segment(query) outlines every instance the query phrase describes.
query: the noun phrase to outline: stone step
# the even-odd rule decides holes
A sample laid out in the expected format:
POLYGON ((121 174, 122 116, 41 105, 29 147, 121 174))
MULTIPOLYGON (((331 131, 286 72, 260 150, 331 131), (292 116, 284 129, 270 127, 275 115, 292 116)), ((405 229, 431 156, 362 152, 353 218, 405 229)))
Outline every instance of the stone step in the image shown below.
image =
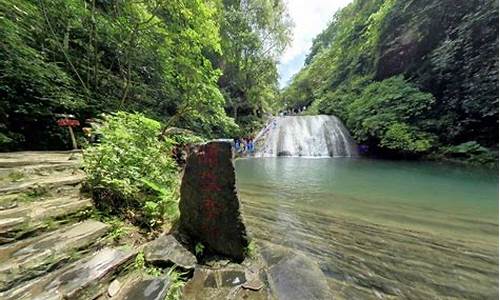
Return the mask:
POLYGON ((76 254, 78 250, 87 248, 108 231, 109 225, 93 220, 89 220, 79 223, 69 225, 54 231, 43 234, 43 235, 0 246, 0 291, 6 290, 19 282, 31 279, 49 271, 63 261, 69 259, 76 254))
POLYGON ((64 268, 34 279, 21 285, 0 293, 0 299, 11 300, 18 300, 31 299, 35 300, 84 299, 94 299, 104 292, 109 282, 115 274, 119 272, 132 262, 137 252, 132 250, 105 248, 93 254, 77 261, 64 268))
POLYGON ((42 202, 57 198, 71 197, 76 198, 80 198, 81 194, 80 192, 81 184, 75 185, 66 185, 62 186, 46 191, 41 191, 41 193, 33 192, 29 192, 8 194, 0 195, 0 211, 6 210, 18 207, 29 203, 42 202))
POLYGON ((21 231, 32 231, 44 225, 44 220, 51 218, 61 218, 61 217, 73 214, 84 209, 92 207, 92 202, 90 198, 82 198, 71 196, 54 198, 41 202, 22 203, 10 209, 0 210, 0 244, 2 244, 2 239, 3 237, 6 241, 18 232, 21 231))
POLYGON ((5 182, 12 181, 10 182, 20 181, 25 178, 30 176, 41 175, 41 176, 50 174, 55 172, 59 172, 67 170, 73 170, 77 169, 81 167, 80 161, 76 160, 71 161, 63 162, 52 164, 47 164, 45 163, 41 164, 29 165, 11 168, 9 167, 6 168, 0 167, 0 182, 5 182))
POLYGON ((61 177, 61 174, 44 177, 30 179, 25 181, 17 182, 10 183, 6 185, 0 186, 0 194, 6 194, 6 195, 18 193, 28 192, 32 192, 36 193, 38 191, 46 192, 47 191, 59 187, 67 185, 74 186, 80 183, 84 180, 85 176, 82 172, 79 172, 75 174, 68 174, 61 177))
POLYGON ((72 151, 23 151, 19 152, 14 152, 0 153, 0 168, 14 168, 31 165, 42 164, 57 164, 66 163, 69 161, 76 161, 81 160, 81 153, 72 151))

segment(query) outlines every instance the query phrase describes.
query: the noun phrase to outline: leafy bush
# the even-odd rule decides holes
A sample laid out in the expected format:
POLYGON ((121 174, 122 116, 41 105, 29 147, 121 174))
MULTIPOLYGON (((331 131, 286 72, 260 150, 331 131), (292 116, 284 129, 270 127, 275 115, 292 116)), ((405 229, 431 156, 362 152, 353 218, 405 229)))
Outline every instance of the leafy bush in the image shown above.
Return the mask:
POLYGON ((138 113, 133 114, 119 112, 115 114, 105 116, 102 124, 94 125, 94 129, 100 137, 100 143, 91 145, 84 150, 84 166, 92 193, 96 202, 97 207, 112 212, 123 214, 142 225, 152 228, 162 224, 165 218, 172 219, 177 215, 178 188, 178 168, 171 156, 174 145, 174 140, 167 138, 160 138, 161 126, 159 122, 149 119, 138 113))
POLYGON ((431 94, 422 92, 417 88, 404 80, 402 76, 395 76, 380 82, 374 82, 366 86, 359 95, 347 107, 346 122, 358 142, 363 142, 372 139, 376 140, 379 147, 405 152, 423 152, 429 150, 433 145, 434 137, 423 130, 421 125, 423 113, 429 110, 434 102, 434 98, 431 94))
POLYGON ((293 78, 290 83, 282 92, 284 102, 290 107, 312 103, 309 113, 317 112, 336 115, 344 121, 358 141, 369 144, 372 150, 385 150, 374 147, 391 148, 390 154, 408 154, 415 151, 419 155, 431 152, 439 156, 438 145, 456 145, 473 139, 486 148, 498 148, 498 73, 499 69, 498 0, 477 1, 432 0, 424 1, 388 0, 356 0, 334 14, 328 26, 314 40, 304 66, 293 78), (364 86, 353 83, 361 77, 380 83, 374 83, 365 91, 358 92, 355 87, 364 86), (400 75, 426 93, 411 92, 403 81, 390 77, 400 75), (396 86, 391 90, 387 83, 392 81, 396 86), (430 109, 419 107, 433 103, 430 109), (415 105, 416 113, 411 113, 412 105, 415 105), (431 101, 428 93, 436 99, 431 101))
POLYGON ((418 128, 412 127, 406 124, 400 123, 395 123, 390 125, 380 141, 380 146, 393 150, 403 150, 409 152, 416 153, 426 151, 432 147, 433 141, 433 137, 429 134, 419 131, 418 128))
POLYGON ((498 164, 498 154, 497 154, 482 146, 475 141, 470 141, 454 146, 450 146, 445 148, 443 152, 447 156, 453 158, 462 159, 469 163, 474 164, 490 165, 494 165, 498 164))

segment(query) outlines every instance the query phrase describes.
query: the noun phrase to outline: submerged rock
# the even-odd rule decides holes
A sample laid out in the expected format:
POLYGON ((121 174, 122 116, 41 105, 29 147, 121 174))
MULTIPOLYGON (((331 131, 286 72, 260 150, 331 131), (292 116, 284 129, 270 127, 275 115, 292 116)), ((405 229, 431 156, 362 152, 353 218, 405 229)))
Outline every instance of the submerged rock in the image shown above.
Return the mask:
POLYGON ((326 278, 319 266, 315 261, 300 253, 291 250, 287 248, 269 243, 261 243, 261 251, 263 258, 268 266, 268 272, 270 287, 277 299, 290 300, 317 299, 332 299, 326 278))
POLYGON ((180 232, 190 237, 193 243, 201 242, 208 251, 224 255, 238 261, 244 260, 245 249, 248 244, 246 229, 240 213, 240 202, 236 186, 235 170, 233 165, 231 143, 224 141, 216 141, 195 146, 188 158, 181 185, 180 216, 180 232))
POLYGON ((187 270, 194 269, 195 265, 197 261, 195 256, 190 252, 178 241, 171 235, 162 235, 147 245, 144 249, 145 260, 153 264, 161 266, 166 266, 174 264, 187 270))

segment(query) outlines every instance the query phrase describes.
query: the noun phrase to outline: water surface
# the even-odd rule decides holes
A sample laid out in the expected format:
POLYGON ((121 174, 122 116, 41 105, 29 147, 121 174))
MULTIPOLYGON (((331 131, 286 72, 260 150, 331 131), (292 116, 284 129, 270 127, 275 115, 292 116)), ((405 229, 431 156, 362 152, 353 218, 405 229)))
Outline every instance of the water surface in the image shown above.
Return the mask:
POLYGON ((236 160, 237 178, 245 216, 251 232, 257 238, 268 240, 303 251, 318 260, 336 296, 343 298, 402 298, 427 299, 451 297, 476 299, 481 298, 498 299, 498 176, 495 171, 436 163, 348 159, 257 158, 236 160))

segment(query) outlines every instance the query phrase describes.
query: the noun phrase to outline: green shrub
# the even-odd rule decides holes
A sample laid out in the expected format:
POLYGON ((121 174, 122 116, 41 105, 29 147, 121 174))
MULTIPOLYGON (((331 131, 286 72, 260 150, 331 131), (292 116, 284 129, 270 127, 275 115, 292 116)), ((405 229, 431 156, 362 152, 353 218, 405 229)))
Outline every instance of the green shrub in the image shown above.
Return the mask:
POLYGON ((470 141, 454 146, 450 146, 443 149, 444 154, 449 157, 458 159, 462 159, 468 163, 482 165, 489 165, 494 166, 498 164, 498 154, 482 146, 475 141, 470 141))
POLYGON ((84 151, 84 165, 89 185, 97 207, 109 212, 121 214, 130 218, 141 225, 151 228, 161 225, 165 219, 174 219, 177 213, 179 170, 171 155, 174 144, 173 139, 160 137, 161 129, 161 124, 138 113, 133 114, 119 112, 114 114, 104 116, 103 122, 98 125, 94 125, 94 129, 100 140, 98 144, 89 145, 84 151))
POLYGON ((432 147, 434 140, 434 138, 430 135, 419 131, 418 128, 412 127, 406 124, 399 123, 395 123, 390 125, 380 141, 381 146, 389 149, 398 150, 404 150, 408 152, 416 153, 426 151, 432 147))
POLYGON ((416 153, 428 151, 433 146, 435 139, 433 135, 425 131, 421 123, 425 121, 422 117, 423 113, 429 110, 435 101, 432 95, 421 91, 416 87, 404 80, 402 76, 397 76, 378 82, 374 82, 366 86, 358 96, 354 97, 347 108, 346 121, 348 127, 358 142, 364 142, 368 140, 376 140, 379 147, 403 152, 416 153))

